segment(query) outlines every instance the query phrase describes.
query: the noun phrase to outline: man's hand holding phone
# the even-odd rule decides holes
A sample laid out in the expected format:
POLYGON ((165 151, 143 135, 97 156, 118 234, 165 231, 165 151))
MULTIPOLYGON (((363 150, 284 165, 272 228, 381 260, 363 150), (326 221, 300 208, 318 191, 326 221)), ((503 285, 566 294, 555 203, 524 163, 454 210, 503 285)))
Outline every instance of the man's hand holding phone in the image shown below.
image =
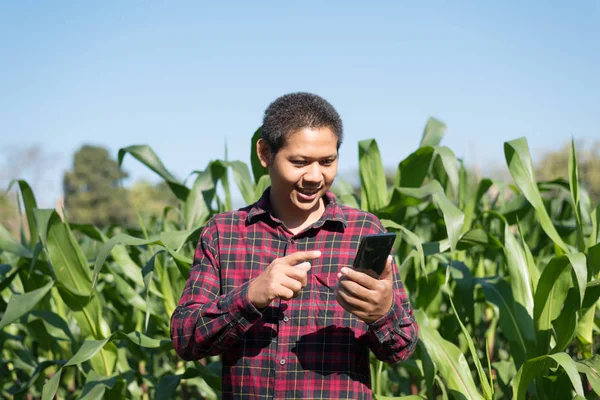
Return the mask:
POLYGON ((396 235, 395 233, 381 233, 366 235, 362 237, 356 256, 353 262, 353 268, 343 267, 338 275, 338 283, 336 291, 336 298, 340 305, 346 310, 367 323, 372 323, 386 314, 391 307, 393 299, 393 286, 392 259, 390 255, 396 235))
POLYGON ((339 304, 347 311, 353 314, 360 319, 367 323, 372 323, 385 315, 391 307, 393 299, 392 258, 389 255, 383 271, 379 278, 374 277, 370 274, 346 267, 342 268, 338 274, 338 284, 336 290, 336 298, 339 304))

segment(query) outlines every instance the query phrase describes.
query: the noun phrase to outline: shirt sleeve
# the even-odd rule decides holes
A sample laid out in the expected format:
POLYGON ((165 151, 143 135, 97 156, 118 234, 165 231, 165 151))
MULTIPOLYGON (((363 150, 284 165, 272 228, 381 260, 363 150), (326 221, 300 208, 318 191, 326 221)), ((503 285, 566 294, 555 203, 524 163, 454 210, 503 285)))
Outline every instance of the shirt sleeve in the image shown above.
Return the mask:
POLYGON ((177 354, 185 360, 197 360, 207 356, 221 354, 240 338, 262 315, 248 299, 248 282, 221 296, 220 270, 216 247, 217 229, 216 225, 211 219, 202 231, 188 279, 185 286, 180 300, 171 318, 171 338, 177 354))
MULTIPOLYGON (((394 364, 408 359, 414 351, 418 340, 418 325, 413 314, 413 309, 410 303, 399 273, 396 263, 392 260, 393 284, 393 299, 391 307, 387 314, 370 324, 368 336, 371 350, 378 359, 387 363, 394 364)), ((380 224, 381 231, 385 233, 385 228, 380 224)))

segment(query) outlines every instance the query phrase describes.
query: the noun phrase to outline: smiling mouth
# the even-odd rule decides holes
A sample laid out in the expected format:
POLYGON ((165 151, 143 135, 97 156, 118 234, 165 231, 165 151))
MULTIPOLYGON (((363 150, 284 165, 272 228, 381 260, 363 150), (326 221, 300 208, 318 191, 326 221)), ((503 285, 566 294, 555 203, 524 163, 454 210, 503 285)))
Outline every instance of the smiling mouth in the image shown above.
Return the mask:
POLYGON ((319 188, 313 189, 300 188, 296 188, 297 191, 301 194, 309 197, 314 195, 318 193, 322 188, 320 186, 319 188))

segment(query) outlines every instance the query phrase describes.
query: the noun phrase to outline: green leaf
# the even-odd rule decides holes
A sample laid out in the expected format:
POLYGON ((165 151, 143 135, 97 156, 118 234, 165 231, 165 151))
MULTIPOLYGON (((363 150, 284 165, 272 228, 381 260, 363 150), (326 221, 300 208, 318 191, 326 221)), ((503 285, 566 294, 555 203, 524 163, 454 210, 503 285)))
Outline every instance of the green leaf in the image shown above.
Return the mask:
POLYGON ((57 279, 57 285, 77 296, 84 297, 90 296, 92 286, 91 283, 91 273, 85 257, 80 247, 69 228, 68 224, 63 223, 55 210, 46 210, 36 209, 34 213, 39 231, 41 240, 47 252, 49 258, 54 268, 57 279))
POLYGON ((437 179, 447 188, 448 181, 453 194, 458 196, 459 182, 459 169, 456 157, 452 150, 445 146, 435 146, 434 166, 438 177, 444 179, 437 179))
MULTIPOLYGON (((115 262, 119 265, 126 277, 130 279, 141 287, 144 285, 140 268, 132 259, 124 245, 115 245, 110 252, 110 254, 115 262)), ((106 243, 109 239, 106 235, 93 225, 87 224, 70 224, 72 230, 80 232, 100 243, 106 243)))
POLYGON ((391 229, 400 230, 408 242, 412 244, 416 248, 419 258, 419 262, 423 275, 427 275, 424 253, 423 249, 422 244, 418 236, 403 226, 392 221, 385 219, 380 220, 386 229, 391 229))
POLYGON ((361 208, 367 211, 374 212, 382 208, 388 204, 388 191, 385 177, 385 173, 376 141, 374 139, 364 140, 359 142, 359 163, 361 186, 361 208))
POLYGON ((568 292, 563 308, 560 312, 559 317, 552 322, 556 336, 556 345, 552 348, 551 353, 556 353, 564 351, 572 342, 576 336, 577 330, 577 321, 579 306, 579 296, 576 288, 572 288, 568 292))
POLYGON ((109 377, 103 376, 98 374, 92 370, 87 376, 86 382, 82 390, 81 396, 78 400, 103 400, 106 389, 112 389, 117 383, 120 377, 117 375, 109 377))
POLYGON ((155 397, 158 400, 166 399, 167 400, 172 399, 176 389, 182 379, 188 379, 200 376, 206 381, 213 390, 220 391, 221 387, 221 377, 216 375, 212 370, 200 365, 195 368, 188 368, 183 374, 173 375, 165 375, 160 378, 157 387, 155 397))
POLYGON ((443 339, 436 330, 424 324, 422 320, 424 316, 421 310, 415 310, 415 315, 417 318, 420 328, 419 340, 423 342, 429 355, 434 362, 442 378, 449 389, 462 394, 465 399, 483 399, 474 382, 466 359, 460 350, 453 344, 443 339))
POLYGON ((258 201, 264 192, 271 184, 271 182, 270 175, 262 175, 255 187, 255 194, 254 201, 258 201))
POLYGON ((24 294, 16 294, 12 295, 9 301, 5 312, 0 322, 0 330, 12 323, 32 310, 50 290, 55 285, 53 280, 42 287, 24 294))
POLYGON ((600 355, 596 354, 592 356, 592 357, 576 363, 577 368, 578 372, 585 374, 594 391, 598 395, 600 395, 600 355))
POLYGON ((146 303, 133 287, 126 282, 119 274, 112 274, 116 288, 120 295, 126 300, 128 304, 134 307, 143 312, 147 311, 146 303))
POLYGON ((51 400, 56 394, 62 373, 63 369, 68 366, 74 365, 78 365, 90 359, 103 348, 110 338, 108 338, 101 340, 86 340, 74 356, 59 370, 56 373, 44 386, 42 396, 42 400, 51 400))
POLYGON ((216 192, 216 188, 212 178, 210 166, 205 171, 196 171, 198 174, 190 192, 184 203, 184 217, 186 224, 186 229, 190 229, 204 224, 211 214, 211 208, 210 204, 216 192))
MULTIPOLYGON (((65 367, 76 365, 80 365, 84 362, 90 360, 104 348, 107 343, 111 345, 108 351, 112 353, 111 357, 115 355, 110 348, 116 348, 111 341, 120 338, 127 339, 141 347, 155 348, 164 346, 171 341, 163 340, 152 339, 138 332, 132 332, 128 334, 118 331, 103 340, 86 340, 73 357, 59 369, 49 381, 44 385, 42 397, 43 400, 54 398, 56 394, 62 373, 65 367)), ((106 366, 113 362, 113 358, 106 358, 106 366)))
MULTIPOLYGON (((591 347, 594 341, 595 318, 596 310, 596 305, 594 304, 590 308, 582 310, 580 319, 577 323, 576 330, 576 335, 580 343, 583 348, 582 353, 586 356, 591 356, 592 352, 592 348, 591 347)), ((573 320, 577 315, 577 313, 574 313, 573 320)), ((557 320, 557 325, 561 322, 557 320)))
POLYGON ((47 330, 49 334, 53 337, 57 339, 70 340, 74 342, 76 341, 69 327, 67 322, 64 318, 57 314, 51 311, 47 310, 34 310, 29 314, 35 317, 42 319, 47 330))
POLYGON ((577 253, 554 257, 543 270, 535 295, 534 321, 538 331, 546 331, 551 329, 551 322, 558 317, 563 306, 568 293, 570 270, 566 268, 570 266, 576 278, 574 283, 577 285, 579 295, 578 302, 580 306, 583 301, 586 288, 587 272, 585 255, 581 253, 577 253), (561 281, 566 279, 566 283, 561 281), (567 276, 562 279, 561 276, 567 276))
POLYGON ((254 196, 255 189, 250 172, 247 165, 240 161, 234 161, 226 163, 232 169, 234 178, 242 196, 247 206, 255 201, 254 196))
POLYGON ((394 188, 391 200, 387 206, 381 211, 387 213, 394 213, 399 205, 406 201, 407 197, 419 199, 423 199, 429 196, 432 196, 433 201, 441 212, 445 222, 451 251, 454 252, 457 244, 460 238, 464 219, 464 215, 461 210, 456 207, 446 196, 443 189, 438 181, 432 181, 421 187, 417 188, 394 188))
POLYGON ((529 268, 526 256, 524 251, 511 232, 507 222, 504 223, 504 252, 509 273, 512 290, 515 300, 522 305, 533 318, 534 304, 534 299, 531 286, 531 278, 529 272, 529 268))
POLYGON ((486 400, 492 400, 494 396, 493 386, 493 382, 488 381, 486 374, 480 360, 476 349, 472 339, 467 329, 462 322, 457 312, 451 297, 448 297, 455 316, 460 326, 462 332, 466 340, 473 360, 478 373, 483 393, 486 400))
POLYGON ((115 344, 109 341, 95 354, 90 358, 90 364, 93 370, 99 374, 103 376, 110 376, 114 371, 118 358, 118 350, 115 344))
POLYGON ((157 245, 163 247, 175 260, 188 265, 188 273, 193 260, 190 259, 177 252, 176 248, 182 246, 190 237, 196 233, 197 229, 173 232, 163 232, 158 236, 147 240, 134 237, 123 233, 114 236, 101 247, 95 262, 93 276, 93 286, 95 287, 98 275, 113 247, 117 245, 136 246, 151 245, 157 245))
MULTIPOLYGON (((145 300, 147 304, 149 300, 149 294, 152 281, 154 274, 154 268, 156 256, 164 250, 159 250, 157 253, 153 254, 144 267, 142 271, 145 291, 145 300)), ((150 311, 149 307, 146 308, 145 317, 144 330, 147 331, 148 327, 150 311)))
POLYGON ((7 229, 0 223, 0 250, 17 255, 17 256, 26 258, 31 259, 33 256, 30 250, 22 245, 17 241, 13 239, 7 229))
POLYGON ((30 235, 30 248, 38 239, 38 233, 34 215, 34 211, 37 207, 37 203, 35 197, 31 188, 28 183, 24 180, 12 180, 9 184, 7 191, 9 191, 14 183, 18 183, 25 208, 28 224, 30 235))
POLYGON ((252 172, 254 177, 254 181, 257 185, 263 176, 268 176, 268 168, 263 167, 258 156, 257 151, 257 143, 260 138, 261 132, 261 126, 255 132, 252 137, 251 142, 250 156, 252 172))
POLYGON ((134 331, 127 334, 120 332, 116 332, 115 336, 123 338, 126 338, 134 344, 144 348, 157 348, 172 349, 172 343, 170 339, 158 339, 149 337, 137 331, 134 331))
POLYGON ((434 149, 430 146, 425 147, 421 147, 415 151, 402 161, 398 166, 396 178, 396 186, 400 187, 413 188, 420 187, 429 173, 434 155, 434 149))
MULTIPOLYGON (((530 249, 528 245, 525 240, 525 236, 523 233, 520 222, 518 222, 517 226, 520 239, 520 243, 523 250, 524 250, 525 260, 529 274, 530 286, 534 293, 537 288, 537 284, 540 278, 540 272, 535 262, 534 258, 530 249)), ((506 237, 506 230, 505 235, 506 237)))
POLYGON ((543 373, 543 367, 548 359, 552 359, 562 367, 568 376, 577 395, 584 397, 583 387, 577 369, 577 363, 565 353, 558 353, 543 356, 528 360, 519 370, 513 381, 513 400, 517 400, 526 399, 525 395, 527 387, 532 380, 543 373))
POLYGON ((332 189, 341 204, 344 204, 356 208, 360 208, 359 200, 357 196, 354 192, 354 188, 350 183, 339 177, 337 177, 334 185, 332 189))
POLYGON ((477 190, 474 195, 470 197, 463 211, 465 216, 465 221, 463 227, 463 232, 466 232, 471 229, 477 208, 481 200, 484 195, 491 187, 494 183, 489 179, 483 179, 479 182, 477 190))
POLYGON ((432 146, 438 146, 440 143, 446 131, 446 126, 443 122, 432 117, 430 117, 427 122, 421 139, 419 147, 432 146))
POLYGON ((450 243, 451 252, 456 252, 456 248, 463 227, 464 215, 454 204, 450 202, 443 192, 441 190, 433 194, 433 200, 441 210, 446 225, 446 229, 450 243))
POLYGON ((152 148, 146 145, 135 145, 119 149, 118 154, 118 163, 120 167, 126 154, 131 154, 136 159, 156 173, 165 180, 168 185, 177 198, 183 201, 186 199, 189 193, 189 189, 169 172, 163 164, 152 148))
POLYGON ((545 207, 538 188, 526 138, 520 138, 505 143, 504 148, 505 156, 508 167, 512 177, 519 188, 536 211, 540 223, 544 231, 556 245, 560 247, 565 253, 569 252, 568 248, 554 227, 545 207))
POLYGON ((589 249, 595 245, 600 243, 600 205, 599 203, 590 215, 592 223, 592 230, 588 242, 587 248, 589 249))
POLYGON ((583 252, 585 249, 583 229, 581 214, 581 208, 578 183, 579 178, 578 174, 577 155, 576 155, 574 139, 572 139, 571 146, 571 150, 569 156, 569 162, 568 166, 569 170, 569 181, 571 196, 573 204, 577 226, 577 247, 579 252, 583 252))
POLYGON ((532 319, 522 305, 515 302, 509 285, 503 278, 475 278, 474 280, 476 285, 480 285, 483 290, 486 300, 497 307, 500 313, 499 324, 502 331, 509 341, 512 355, 518 368, 527 358, 527 351, 530 343, 535 342, 535 333, 532 319))

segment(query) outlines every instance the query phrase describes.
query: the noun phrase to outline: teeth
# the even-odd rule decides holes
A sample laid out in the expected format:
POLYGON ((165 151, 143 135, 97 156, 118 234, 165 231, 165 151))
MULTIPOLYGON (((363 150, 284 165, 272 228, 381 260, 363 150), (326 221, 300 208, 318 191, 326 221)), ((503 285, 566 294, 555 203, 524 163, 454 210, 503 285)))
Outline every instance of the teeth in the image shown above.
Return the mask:
POLYGON ((306 190, 303 190, 299 189, 298 191, 303 194, 311 196, 309 195, 312 195, 318 193, 319 190, 310 191, 306 190))

